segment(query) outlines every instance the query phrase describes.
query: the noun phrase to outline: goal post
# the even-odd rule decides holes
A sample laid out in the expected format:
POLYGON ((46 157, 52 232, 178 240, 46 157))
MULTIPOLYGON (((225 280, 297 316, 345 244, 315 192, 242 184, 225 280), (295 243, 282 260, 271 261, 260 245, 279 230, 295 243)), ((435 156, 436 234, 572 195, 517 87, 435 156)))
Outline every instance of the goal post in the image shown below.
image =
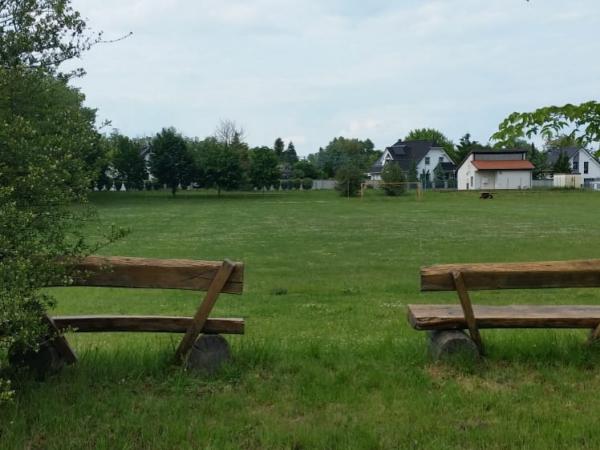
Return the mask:
POLYGON ((379 180, 368 180, 360 184, 361 188, 360 192, 361 200, 364 196, 366 190, 370 188, 383 190, 387 187, 392 188, 396 187, 400 188, 404 188, 404 193, 414 193, 417 200, 421 200, 423 197, 423 191, 422 187, 421 182, 416 181, 412 182, 391 182, 387 183, 379 180))

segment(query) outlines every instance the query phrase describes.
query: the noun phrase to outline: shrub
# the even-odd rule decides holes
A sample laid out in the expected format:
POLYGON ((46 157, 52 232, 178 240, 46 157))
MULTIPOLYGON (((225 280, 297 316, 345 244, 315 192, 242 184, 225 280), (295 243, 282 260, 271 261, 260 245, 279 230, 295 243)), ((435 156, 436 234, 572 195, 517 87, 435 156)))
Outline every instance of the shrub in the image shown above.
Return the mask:
POLYGON ((294 178, 292 182, 293 188, 297 190, 298 190, 301 188, 302 184, 302 179, 298 178, 294 178))
POLYGON ((304 190, 308 190, 312 189, 313 185, 313 179, 311 178, 303 178, 302 181, 302 187, 304 190))
POLYGON ((357 196, 360 189, 361 184, 364 179, 364 174, 358 167, 351 165, 346 165, 337 170, 336 177, 336 190, 338 190, 342 196, 357 196))

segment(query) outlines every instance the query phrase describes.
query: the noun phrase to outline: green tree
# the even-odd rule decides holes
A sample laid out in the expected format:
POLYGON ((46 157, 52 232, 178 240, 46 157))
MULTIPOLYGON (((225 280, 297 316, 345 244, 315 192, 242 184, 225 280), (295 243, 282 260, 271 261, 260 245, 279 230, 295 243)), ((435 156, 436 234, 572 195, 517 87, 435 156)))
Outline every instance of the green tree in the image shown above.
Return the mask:
POLYGON ((568 155, 565 152, 561 151, 553 167, 553 172, 556 173, 564 173, 568 174, 571 173, 571 165, 569 161, 568 155))
POLYGON ((278 159, 278 161, 283 162, 283 154, 285 149, 284 142, 279 136, 275 141, 274 144, 274 150, 275 154, 278 159))
POLYGON ((415 161, 412 161, 408 172, 408 181, 411 182, 417 182, 418 180, 418 175, 416 163, 415 161))
POLYGON ((296 163, 298 162, 298 157, 296 152, 295 147, 292 141, 290 141, 287 147, 287 148, 283 154, 283 162, 287 164, 291 167, 292 166, 296 163))
POLYGON ((305 177, 313 179, 317 179, 321 177, 320 171, 317 166, 310 161, 305 159, 299 161, 294 165, 293 170, 293 176, 297 178, 305 178, 305 177))
POLYGON ((381 152, 374 149, 373 143, 368 139, 363 141, 358 139, 350 139, 342 137, 336 137, 324 148, 320 148, 317 154, 309 155, 308 159, 315 164, 324 174, 328 178, 334 177, 338 169, 344 166, 353 165, 365 172, 369 169, 372 164, 381 156, 381 152))
POLYGON ((551 106, 539 108, 532 112, 514 112, 502 121, 497 132, 492 135, 492 139, 501 145, 509 145, 512 139, 518 138, 539 136, 546 141, 550 141, 567 136, 579 145, 586 146, 600 142, 600 103, 593 100, 576 105, 568 104, 561 106, 551 106))
POLYGON ((216 137, 209 137, 198 143, 196 157, 196 161, 200 166, 204 175, 204 183, 206 187, 215 188, 219 197, 222 190, 233 190, 240 189, 243 185, 245 177, 240 159, 240 154, 234 145, 228 145, 224 142, 220 142, 216 137))
POLYGON ((438 164, 434 170, 434 180, 437 188, 438 187, 443 187, 445 182, 445 173, 444 171, 441 163, 438 163, 438 164))
POLYGON ((535 179, 542 179, 545 173, 549 171, 549 165, 547 159, 547 154, 538 150, 534 144, 531 144, 529 148, 528 155, 528 159, 534 166, 532 173, 532 177, 535 179))
POLYGON ((451 159, 458 163, 457 156, 455 153, 454 145, 452 141, 445 136, 442 132, 433 128, 422 128, 418 129, 414 129, 409 132, 404 139, 405 141, 414 140, 428 140, 432 141, 443 148, 451 159))
POLYGON ((258 147, 250 150, 250 179, 253 186, 254 187, 261 190, 265 189, 267 190, 274 186, 278 186, 279 184, 281 174, 279 168, 279 161, 275 152, 268 147, 258 147))
POLYGON ((144 146, 142 142, 138 140, 136 141, 122 135, 115 131, 109 138, 109 142, 112 150, 112 166, 115 172, 116 177, 119 183, 124 183, 129 188, 143 189, 144 183, 148 175, 144 151, 144 146))
POLYGON ((403 183, 407 180, 402 169, 398 163, 390 162, 385 164, 381 174, 382 180, 385 183, 390 183, 392 184, 382 186, 386 195, 393 196, 400 195, 405 192, 405 185, 399 183, 403 183))
POLYGON ((472 141, 470 133, 467 133, 460 138, 459 143, 455 148, 455 163, 460 164, 468 155, 472 151, 481 147, 478 141, 472 141))
POLYGON ((354 165, 349 164, 339 168, 336 174, 336 190, 338 190, 342 196, 353 197, 357 195, 360 190, 361 184, 364 179, 364 174, 362 170, 354 165))
POLYGON ((152 175, 161 183, 166 184, 171 190, 172 195, 176 194, 179 185, 184 186, 193 181, 196 171, 195 162, 184 138, 173 127, 165 128, 152 139, 150 146, 150 167, 152 175))

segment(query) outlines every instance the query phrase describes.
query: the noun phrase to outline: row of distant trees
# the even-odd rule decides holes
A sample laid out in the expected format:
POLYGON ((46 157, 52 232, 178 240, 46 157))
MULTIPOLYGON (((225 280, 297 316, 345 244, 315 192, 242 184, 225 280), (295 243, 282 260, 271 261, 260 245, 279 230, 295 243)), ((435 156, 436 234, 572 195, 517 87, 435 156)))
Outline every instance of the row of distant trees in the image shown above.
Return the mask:
POLYGON ((173 128, 165 128, 152 137, 130 138, 116 131, 102 139, 104 157, 97 183, 98 187, 124 184, 129 188, 142 189, 158 185, 167 185, 174 195, 179 187, 188 186, 215 188, 219 194, 223 191, 253 189, 263 190, 280 186, 287 188, 310 188, 314 179, 335 177, 340 169, 366 172, 382 153, 374 149, 373 141, 336 137, 325 147, 303 159, 299 159, 292 141, 286 146, 282 138, 276 138, 272 147, 263 146, 251 148, 245 141, 243 129, 231 121, 225 120, 220 123, 213 135, 204 139, 186 137, 173 128))
POLYGON ((98 185, 104 186, 123 183, 130 188, 141 189, 167 185, 174 195, 180 187, 189 186, 215 188, 219 195, 223 191, 245 189, 269 189, 273 186, 278 187, 283 180, 284 187, 298 187, 310 188, 313 179, 321 174, 310 162, 299 160, 293 142, 289 142, 287 148, 280 137, 275 140, 273 147, 265 146, 250 148, 244 139, 244 131, 232 121, 222 121, 213 135, 204 139, 185 137, 174 128, 165 128, 152 137, 132 139, 115 131, 103 139, 103 144, 105 157, 98 180, 98 185))

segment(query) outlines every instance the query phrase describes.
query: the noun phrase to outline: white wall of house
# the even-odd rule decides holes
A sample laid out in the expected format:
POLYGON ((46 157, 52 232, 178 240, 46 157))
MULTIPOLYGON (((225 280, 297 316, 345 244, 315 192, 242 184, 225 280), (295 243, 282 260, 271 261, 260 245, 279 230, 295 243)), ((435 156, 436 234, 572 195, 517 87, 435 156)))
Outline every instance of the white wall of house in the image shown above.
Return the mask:
POLYGON ((529 170, 499 170, 495 171, 489 170, 479 171, 472 165, 473 155, 471 154, 465 162, 459 168, 457 172, 457 190, 463 190, 472 189, 479 190, 496 189, 494 190, 505 189, 530 189, 532 184, 532 172, 529 170))
POLYGON ((597 178, 600 179, 600 163, 594 158, 586 151, 580 148, 579 153, 579 160, 577 169, 574 165, 575 156, 569 160, 574 172, 578 172, 582 175, 583 179, 593 179, 597 178), (586 162, 587 164, 587 174, 586 171, 586 162))
POLYGON ((445 151, 441 148, 432 147, 428 152, 424 158, 417 164, 417 173, 419 177, 425 170, 425 173, 429 172, 429 180, 433 182, 434 176, 434 171, 437 166, 439 162, 453 162, 448 156, 445 151))

